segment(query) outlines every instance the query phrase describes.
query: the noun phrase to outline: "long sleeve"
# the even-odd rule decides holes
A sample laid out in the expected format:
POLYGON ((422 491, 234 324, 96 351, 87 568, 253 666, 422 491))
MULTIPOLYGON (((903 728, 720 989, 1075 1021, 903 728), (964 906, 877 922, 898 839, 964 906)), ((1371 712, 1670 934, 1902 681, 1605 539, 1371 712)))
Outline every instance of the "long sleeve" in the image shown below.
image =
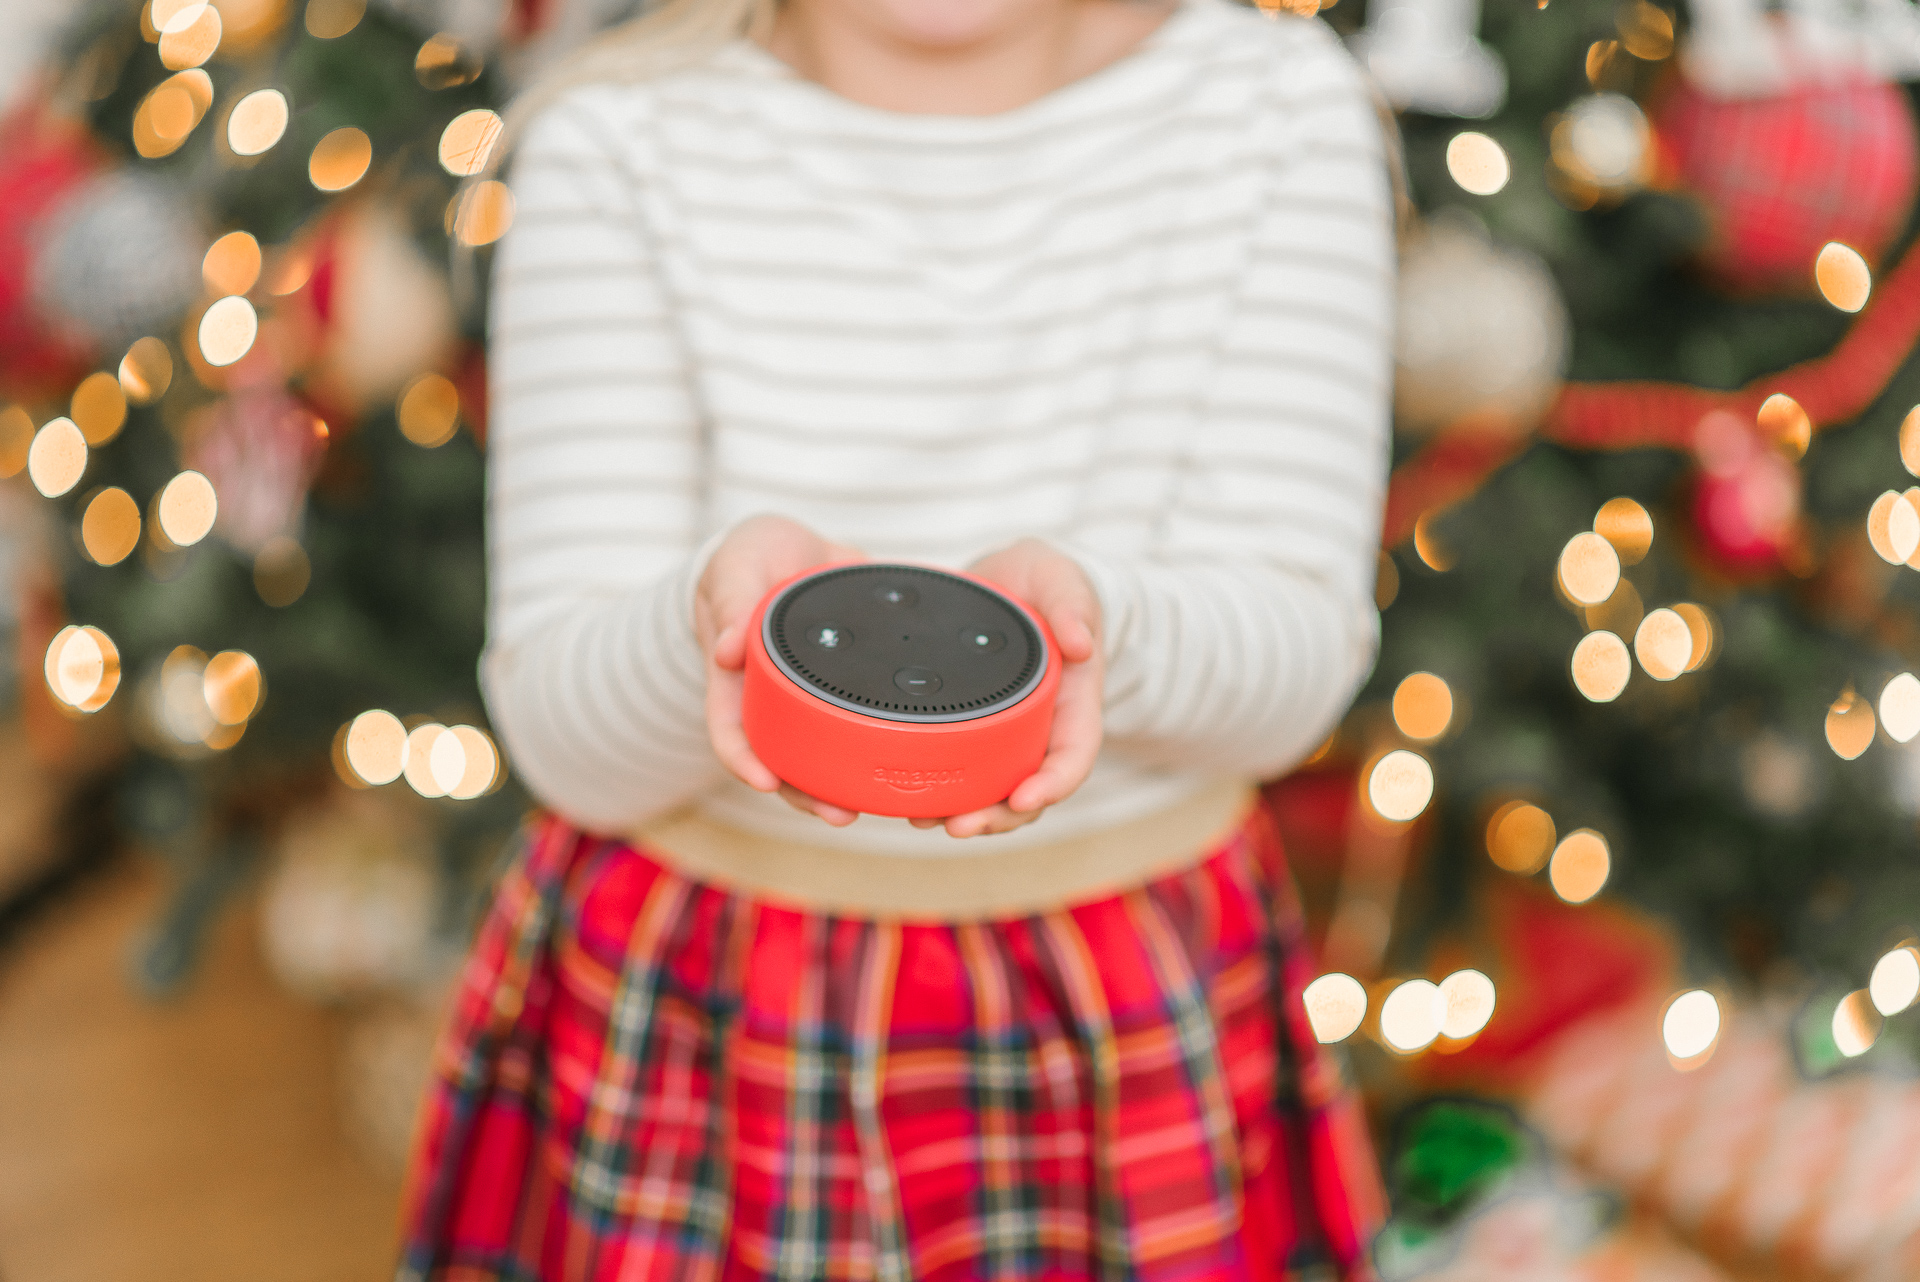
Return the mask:
POLYGON ((1372 596, 1389 427, 1390 337, 1394 259, 1391 204, 1378 120, 1353 65, 1337 55, 1299 64, 1305 72, 1277 86, 1271 186, 1231 321, 1223 331, 1216 370, 1169 509, 1146 555, 1123 557, 1069 544, 1094 583, 1106 616, 1108 741, 1120 752, 1143 762, 1263 777, 1294 763, 1324 737, 1369 671, 1377 649, 1378 621, 1372 596))
POLYGON ((619 127, 615 113, 593 110, 592 92, 575 95, 536 119, 517 153, 512 176, 517 219, 497 258, 491 322, 490 527, 490 637, 481 672, 490 710, 515 767, 544 801, 587 828, 615 829, 672 806, 713 783, 721 771, 707 744, 703 715, 704 669, 691 618, 692 583, 699 561, 703 432, 657 260, 637 213, 638 186, 608 136, 619 127))

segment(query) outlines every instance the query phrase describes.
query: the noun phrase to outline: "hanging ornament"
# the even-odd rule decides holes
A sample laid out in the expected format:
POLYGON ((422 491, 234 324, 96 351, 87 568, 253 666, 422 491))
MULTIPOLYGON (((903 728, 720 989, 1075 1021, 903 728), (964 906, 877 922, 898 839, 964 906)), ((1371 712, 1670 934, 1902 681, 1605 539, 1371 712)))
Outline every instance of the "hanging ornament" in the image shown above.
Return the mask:
POLYGON ((1905 224, 1916 190, 1916 150, 1920 145, 1907 95, 1896 86, 1860 75, 1838 83, 1809 78, 1763 96, 1736 97, 1717 92, 1694 75, 1677 77, 1653 113, 1657 134, 1678 181, 1706 206, 1713 234, 1703 262, 1710 276, 1733 292, 1811 292, 1817 259, 1826 243, 1838 241, 1876 262, 1905 224))
POLYGON ((1506 70, 1494 52, 1475 38, 1480 16, 1480 0, 1379 0, 1369 8, 1367 27, 1353 38, 1353 49, 1396 108, 1434 115, 1483 118, 1498 111, 1506 96, 1506 70))
MULTIPOLYGON (((426 259, 397 212, 372 202, 355 202, 322 226, 310 243, 289 258, 311 270, 285 293, 288 301, 281 308, 288 362, 310 361, 305 372, 306 390, 315 402, 333 411, 324 415, 331 422, 347 422, 374 404, 394 399, 404 385, 424 371, 450 367, 457 348, 452 298, 445 275, 426 259)), ((269 281, 268 292, 277 292, 279 281, 269 281)))
POLYGON ((1545 266, 1526 252, 1494 245, 1476 223, 1435 218, 1404 249, 1399 284, 1395 416, 1402 431, 1423 435, 1447 427, 1470 426, 1518 436, 1532 429, 1549 408, 1559 388, 1566 361, 1568 320, 1556 287, 1545 266))
POLYGON ((1728 577, 1745 578, 1773 574, 1795 563, 1799 540, 1802 483, 1798 470, 1752 426, 1730 411, 1714 411, 1703 418, 1696 430, 1695 451, 1701 470, 1694 487, 1692 516, 1699 547, 1711 563, 1728 577))
POLYGON ((207 476, 219 498, 214 530, 235 548, 255 556, 277 536, 297 536, 306 494, 327 441, 327 427, 305 406, 288 394, 279 378, 262 378, 242 383, 208 413, 186 453, 186 466, 207 476))
POLYGON ((436 881, 428 838, 400 792, 342 789, 317 808, 289 817, 267 882, 261 923, 266 954, 277 976, 293 990, 323 1001, 410 986, 432 972, 436 881))
POLYGON ((0 136, 8 140, 0 155, 0 191, 7 193, 0 205, 0 389, 22 399, 51 398, 68 389, 84 373, 92 352, 87 336, 69 327, 52 326, 34 295, 34 256, 58 222, 54 215, 103 163, 87 132, 75 124, 52 117, 30 102, 0 120, 0 136))
POLYGON ((206 241, 181 190, 159 177, 121 170, 94 179, 74 192, 50 218, 48 238, 34 262, 34 290, 39 308, 100 347, 112 349, 166 326, 192 299, 200 288, 200 264, 206 241))

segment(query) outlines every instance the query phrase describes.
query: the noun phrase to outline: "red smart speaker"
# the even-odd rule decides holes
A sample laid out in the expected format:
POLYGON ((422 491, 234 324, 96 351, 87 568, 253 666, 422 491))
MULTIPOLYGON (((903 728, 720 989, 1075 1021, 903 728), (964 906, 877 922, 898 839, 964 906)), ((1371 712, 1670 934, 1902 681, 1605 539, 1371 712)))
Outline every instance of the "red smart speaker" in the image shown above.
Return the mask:
POLYGON ((1039 618, 1015 600, 971 577, 920 566, 862 562, 811 572, 777 587, 759 604, 750 623, 742 706, 744 733, 757 756, 779 779, 820 800, 860 813, 941 819, 1004 801, 1041 763, 1048 743, 1060 666, 1050 633, 1039 618))

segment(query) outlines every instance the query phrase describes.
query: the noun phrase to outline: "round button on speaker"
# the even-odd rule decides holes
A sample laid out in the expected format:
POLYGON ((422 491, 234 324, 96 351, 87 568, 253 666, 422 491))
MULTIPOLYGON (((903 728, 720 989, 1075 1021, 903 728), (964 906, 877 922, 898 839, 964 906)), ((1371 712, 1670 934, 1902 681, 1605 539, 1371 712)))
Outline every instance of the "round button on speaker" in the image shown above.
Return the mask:
POLYGON ((927 567, 863 562, 807 573, 776 588, 756 607, 741 702, 743 725, 753 751, 783 782, 824 801, 860 812, 911 817, 946 817, 1000 802, 1040 765, 1049 738, 1059 666, 1045 625, 1027 607, 980 580, 927 567))

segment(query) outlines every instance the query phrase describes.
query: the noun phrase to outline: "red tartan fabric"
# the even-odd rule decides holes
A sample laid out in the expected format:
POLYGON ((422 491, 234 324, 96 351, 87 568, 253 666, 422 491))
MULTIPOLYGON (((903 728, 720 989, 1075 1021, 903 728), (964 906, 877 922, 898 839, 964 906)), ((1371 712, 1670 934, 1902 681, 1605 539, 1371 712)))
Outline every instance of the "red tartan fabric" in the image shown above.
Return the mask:
POLYGON ((825 1279, 1248 1280, 1263 1282, 1366 1276, 1365 1247, 1383 1209, 1365 1126, 1332 1058, 1312 1041, 1299 995, 1310 976, 1297 907, 1269 821, 1260 810, 1243 830, 1189 871, 1072 909, 1005 921, 930 926, 838 918, 776 906, 688 881, 630 845, 589 837, 553 819, 536 821, 479 934, 440 1048, 408 1187, 402 1280, 825 1279))

